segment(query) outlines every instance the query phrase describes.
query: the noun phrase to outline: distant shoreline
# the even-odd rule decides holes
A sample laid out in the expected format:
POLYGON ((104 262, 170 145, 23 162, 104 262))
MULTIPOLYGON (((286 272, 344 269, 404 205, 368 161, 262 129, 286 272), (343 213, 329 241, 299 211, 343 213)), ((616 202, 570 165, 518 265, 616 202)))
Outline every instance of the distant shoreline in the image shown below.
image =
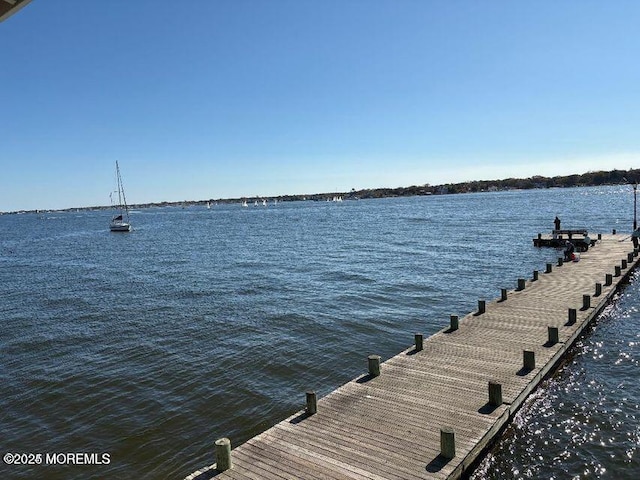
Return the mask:
MULTIPOLYGON (((499 180, 484 180, 445 184, 432 186, 428 184, 417 186, 352 190, 348 192, 335 192, 273 196, 255 196, 221 199, 190 200, 170 202, 158 202, 129 205, 131 209, 174 206, 191 206, 211 204, 236 204, 245 201, 249 203, 260 202, 264 199, 275 200, 279 202, 298 201, 324 201, 338 196, 345 200, 437 195, 514 190, 581 187, 613 185, 636 185, 640 180, 640 169, 601 171, 553 177, 535 176, 527 178, 511 178, 499 180)), ((99 210, 108 210, 113 206, 90 206, 88 207, 74 207, 63 209, 40 209, 0 212, 1 215, 99 210)))

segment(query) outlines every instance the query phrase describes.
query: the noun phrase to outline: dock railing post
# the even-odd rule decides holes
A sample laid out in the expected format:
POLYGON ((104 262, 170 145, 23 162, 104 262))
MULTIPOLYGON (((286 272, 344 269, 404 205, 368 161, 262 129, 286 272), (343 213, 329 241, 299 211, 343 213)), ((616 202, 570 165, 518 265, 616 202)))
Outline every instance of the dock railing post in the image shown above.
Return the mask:
POLYGON ((600 283, 596 283, 595 286, 595 295, 596 297, 601 295, 602 293, 602 284, 600 283))
POLYGON ((627 261, 628 260, 624 259, 622 260, 621 261, 621 269, 626 269, 627 267, 627 261))
POLYGON ((557 265, 560 266, 564 265, 563 264, 563 257, 558 257, 557 261, 557 265))
POLYGON ((486 309, 486 301, 484 300, 478 300, 478 314, 481 314, 485 313, 486 309))
POLYGON ((550 345, 554 345, 558 343, 559 341, 559 331, 558 327, 550 326, 548 326, 548 342, 550 345))
POLYGON ((312 415, 316 413, 317 413, 317 397, 315 391, 307 391, 306 394, 306 412, 308 415, 312 415))
POLYGON ((552 271, 552 264, 550 263, 546 263, 546 268, 545 273, 551 273, 552 271))
POLYGON ((380 375, 380 361, 381 357, 378 355, 369 355, 368 358, 368 365, 369 375, 372 377, 376 377, 380 375))
POLYGON ((423 349, 423 334, 421 333, 416 333, 414 334, 415 344, 415 351, 422 351, 423 349))
POLYGON ((220 473, 229 469, 233 467, 231 456, 231 444, 229 438, 222 438, 215 441, 216 470, 220 473))
POLYGON ((455 456, 455 434, 453 429, 449 427, 444 427, 440 429, 440 436, 441 456, 447 459, 453 459, 455 456))
POLYGON ((575 323, 577 319, 577 313, 576 309, 571 308, 569 309, 568 310, 568 320, 567 324, 570 325, 576 324, 575 323))
POLYGON ((613 276, 617 277, 621 276, 621 267, 618 265, 616 265, 614 271, 615 269, 615 275, 613 276))
POLYGON ((507 299, 507 290, 506 288, 502 288, 501 291, 501 301, 506 301, 507 299))
POLYGON ((450 330, 453 331, 457 330, 459 327, 459 319, 458 315, 452 315, 454 314, 450 315, 450 330))
POLYGON ((586 310, 590 308, 590 303, 591 297, 592 296, 584 294, 586 295, 583 295, 583 310, 586 310))
POLYGON ((502 385, 495 381, 489 381, 488 386, 489 404, 492 406, 498 406, 502 405, 503 401, 502 396, 502 385))
POLYGON ((606 274, 605 277, 605 286, 611 286, 613 281, 613 277, 612 274, 606 274))
POLYGON ((536 281, 538 280, 538 276, 539 274, 538 270, 533 270, 533 272, 532 281, 536 281))
POLYGON ((524 290, 526 286, 526 282, 524 278, 519 278, 517 282, 517 287, 518 291, 524 290))
POLYGON ((534 369, 535 369, 535 352, 533 351, 524 350, 523 353, 523 365, 524 369, 530 371, 534 369))

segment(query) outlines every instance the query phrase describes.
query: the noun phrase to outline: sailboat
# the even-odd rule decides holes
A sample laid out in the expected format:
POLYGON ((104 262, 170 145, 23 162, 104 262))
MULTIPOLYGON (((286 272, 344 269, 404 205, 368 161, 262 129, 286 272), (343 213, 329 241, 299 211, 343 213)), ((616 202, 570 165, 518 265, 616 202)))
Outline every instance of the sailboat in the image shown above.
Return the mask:
POLYGON ((118 163, 116 160, 116 172, 118 191, 118 205, 114 207, 117 209, 118 213, 112 217, 109 228, 113 232, 127 232, 131 231, 131 227, 127 205, 123 186, 118 163))

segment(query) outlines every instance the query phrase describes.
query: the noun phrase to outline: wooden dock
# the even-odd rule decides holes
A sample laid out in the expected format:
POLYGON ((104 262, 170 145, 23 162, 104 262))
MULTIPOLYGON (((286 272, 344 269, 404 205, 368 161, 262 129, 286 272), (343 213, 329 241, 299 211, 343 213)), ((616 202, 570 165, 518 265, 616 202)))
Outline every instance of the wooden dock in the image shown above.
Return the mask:
POLYGON ((380 364, 375 356, 369 356, 369 372, 345 384, 315 403, 314 395, 308 394, 308 409, 297 413, 234 449, 229 457, 233 467, 223 471, 229 459, 226 454, 230 448, 225 438, 215 442, 217 463, 190 474, 185 480, 226 479, 236 480, 361 479, 381 480, 400 479, 456 479, 468 470, 497 436, 526 398, 557 365, 588 323, 598 315, 638 262, 638 253, 628 235, 604 235, 578 262, 549 264, 527 279, 516 279, 513 290, 502 289, 496 301, 478 300, 478 310, 462 318, 452 317, 448 326, 424 341, 416 334, 415 345, 380 364))

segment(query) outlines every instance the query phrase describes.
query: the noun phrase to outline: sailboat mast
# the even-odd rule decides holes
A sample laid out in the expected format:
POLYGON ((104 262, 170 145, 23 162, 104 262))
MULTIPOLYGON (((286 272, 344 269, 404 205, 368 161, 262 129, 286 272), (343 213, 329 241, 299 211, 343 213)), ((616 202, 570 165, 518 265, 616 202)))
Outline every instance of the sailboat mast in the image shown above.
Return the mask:
POLYGON ((124 212, 127 218, 127 223, 129 220, 128 209, 125 194, 118 163, 116 160, 117 184, 118 182, 118 191, 119 205, 122 212, 124 206, 124 212))

